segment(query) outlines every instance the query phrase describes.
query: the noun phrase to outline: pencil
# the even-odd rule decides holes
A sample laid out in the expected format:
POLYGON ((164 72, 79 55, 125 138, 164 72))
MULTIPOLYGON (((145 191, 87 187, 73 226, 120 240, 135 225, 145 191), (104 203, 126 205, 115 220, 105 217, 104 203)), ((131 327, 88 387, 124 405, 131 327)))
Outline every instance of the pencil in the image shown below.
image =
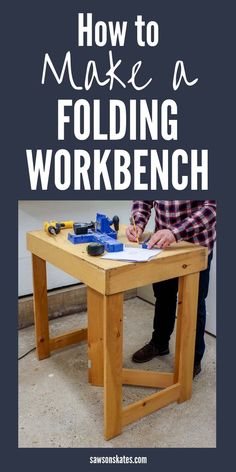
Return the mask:
POLYGON ((133 219, 133 224, 136 235, 136 239, 137 243, 139 243, 139 239, 137 233, 137 229, 134 218, 133 216, 132 221, 133 219))

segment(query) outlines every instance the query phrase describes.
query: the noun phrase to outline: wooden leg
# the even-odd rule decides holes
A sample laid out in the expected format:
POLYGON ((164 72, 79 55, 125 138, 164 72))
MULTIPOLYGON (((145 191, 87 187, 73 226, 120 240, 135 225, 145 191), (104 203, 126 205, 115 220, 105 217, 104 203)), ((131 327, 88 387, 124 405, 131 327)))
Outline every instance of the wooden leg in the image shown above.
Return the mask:
POLYGON ((180 311, 181 315, 181 319, 179 322, 181 327, 181 331, 178 335, 179 339, 179 347, 177 344, 177 351, 179 352, 178 367, 178 380, 181 386, 180 396, 178 401, 182 402, 191 398, 192 392, 193 367, 194 361, 196 329, 197 313, 198 295, 199 277, 199 273, 196 273, 184 276, 180 282, 180 284, 182 295, 182 308, 180 311))
POLYGON ((178 382, 179 378, 179 368, 180 348, 181 327, 182 317, 183 296, 183 277, 179 277, 178 288, 178 303, 177 314, 176 333, 175 354, 174 378, 174 383, 178 382))
POLYGON ((39 360, 46 358, 50 356, 49 337, 48 310, 47 289, 46 266, 46 261, 33 254, 32 255, 33 277, 34 303, 34 309, 35 331, 36 347, 39 360))
POLYGON ((88 323, 88 366, 89 364, 88 373, 88 378, 90 383, 95 386, 103 386, 104 382, 103 355, 103 323, 104 301, 104 296, 101 294, 88 287, 87 288, 87 301, 88 323))
POLYGON ((105 439, 109 439, 118 435, 121 433, 122 411, 122 358, 123 336, 123 294, 114 294, 116 295, 104 296, 104 415, 105 439))

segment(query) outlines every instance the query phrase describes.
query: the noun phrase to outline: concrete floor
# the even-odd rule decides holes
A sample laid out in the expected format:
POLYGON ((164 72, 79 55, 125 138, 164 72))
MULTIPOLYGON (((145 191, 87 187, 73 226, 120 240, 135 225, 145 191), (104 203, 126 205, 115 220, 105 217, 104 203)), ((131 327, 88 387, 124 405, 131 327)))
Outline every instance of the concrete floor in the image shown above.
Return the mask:
MULTIPOLYGON (((103 438, 103 388, 89 386, 87 379, 87 347, 85 342, 56 352, 48 359, 38 362, 34 351, 19 361, 19 447, 28 448, 35 447, 52 448, 112 447, 195 448, 209 448, 216 447, 216 391, 215 372, 216 342, 214 337, 206 335, 206 352, 202 372, 193 382, 193 395, 190 401, 180 404, 175 403, 124 428, 122 435, 107 442, 103 438)), ((135 367, 130 359, 133 352, 149 340, 152 329, 153 306, 137 298, 124 302, 124 367, 135 367)), ((50 324, 50 332, 55 335, 67 330, 86 325, 86 313, 55 319, 50 324)), ((171 354, 160 359, 156 358, 141 367, 148 370, 163 369, 170 372, 173 365, 174 339, 171 344, 171 354)), ((34 328, 30 327, 19 331, 19 354, 22 354, 34 346, 34 328)), ((151 394, 155 390, 129 386, 123 388, 124 404, 138 400, 144 395, 151 394)))

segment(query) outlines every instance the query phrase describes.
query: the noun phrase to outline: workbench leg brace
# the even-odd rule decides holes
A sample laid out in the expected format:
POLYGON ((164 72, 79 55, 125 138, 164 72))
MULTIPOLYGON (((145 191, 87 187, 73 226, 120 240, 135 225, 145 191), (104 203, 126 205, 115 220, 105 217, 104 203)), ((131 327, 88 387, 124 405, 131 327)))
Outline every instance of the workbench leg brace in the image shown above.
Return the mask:
POLYGON ((32 255, 34 297, 34 312, 35 326, 36 348, 39 361, 50 356, 51 351, 53 351, 87 339, 87 328, 83 328, 67 332, 62 335, 51 337, 49 335, 48 309, 47 288, 46 265, 46 261, 33 254, 32 255))
MULTIPOLYGON (((145 371, 122 368, 122 338, 123 328, 122 323, 123 301, 123 294, 103 296, 103 302, 99 304, 103 311, 104 323, 104 415, 105 439, 110 439, 120 434, 123 427, 173 402, 182 402, 191 398, 192 392, 192 384, 195 344, 197 308, 199 273, 187 275, 179 278, 178 312, 175 363, 174 373, 145 371), (155 387, 164 389, 122 408, 122 384, 150 387, 155 387)), ((98 363, 102 364, 102 357, 98 363)), ((100 347, 100 356, 102 352, 100 347)))

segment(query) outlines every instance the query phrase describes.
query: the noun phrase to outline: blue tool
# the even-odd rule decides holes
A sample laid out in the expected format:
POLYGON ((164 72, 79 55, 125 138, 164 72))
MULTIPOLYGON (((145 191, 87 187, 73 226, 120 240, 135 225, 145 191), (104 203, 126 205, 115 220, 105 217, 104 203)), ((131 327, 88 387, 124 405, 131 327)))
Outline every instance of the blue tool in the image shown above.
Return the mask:
POLYGON ((147 249, 148 248, 148 244, 147 244, 151 238, 151 234, 147 239, 145 239, 143 243, 141 245, 142 248, 147 249))
POLYGON ((74 223, 74 233, 68 233, 68 240, 74 244, 77 244, 95 242, 100 243, 104 245, 107 252, 116 252, 123 251, 124 244, 118 241, 117 240, 117 234, 119 227, 119 220, 118 216, 114 216, 112 220, 103 214, 97 213, 95 223, 74 223), (111 225, 114 225, 115 230, 111 228, 111 225))

